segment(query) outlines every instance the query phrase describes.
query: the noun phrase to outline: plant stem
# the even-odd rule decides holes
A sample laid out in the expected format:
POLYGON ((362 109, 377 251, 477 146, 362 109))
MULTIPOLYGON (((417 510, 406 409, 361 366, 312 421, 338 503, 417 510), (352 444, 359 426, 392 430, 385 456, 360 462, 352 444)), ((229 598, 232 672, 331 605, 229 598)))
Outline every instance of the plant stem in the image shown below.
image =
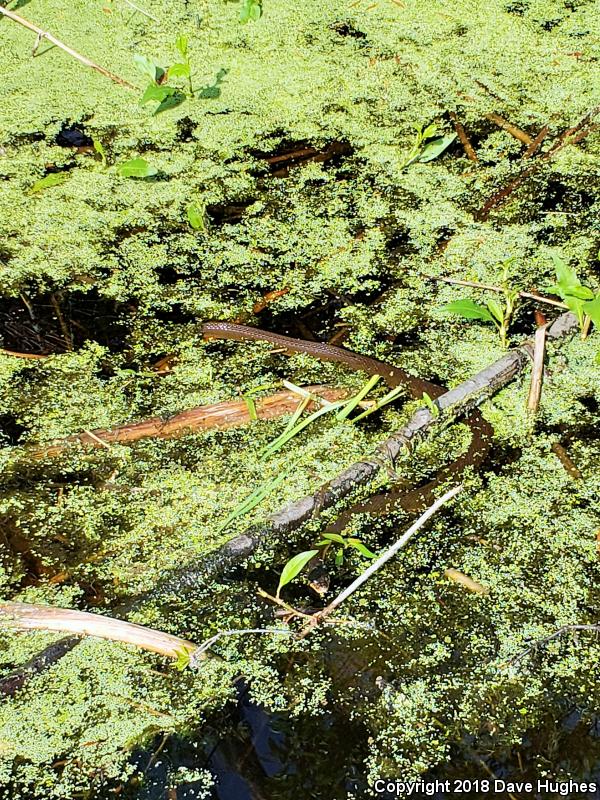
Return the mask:
MULTIPOLYGON (((505 289, 503 287, 471 281, 450 278, 442 276, 428 276, 430 279, 448 283, 453 285, 457 285, 475 288, 492 291, 499 293, 504 293, 505 289)), ((519 291, 517 295, 523 298, 532 299, 542 303, 564 309, 569 308, 565 303, 533 293, 519 291)))
POLYGON ((80 54, 48 32, 44 31, 34 24, 17 14, 0 5, 0 13, 12 20, 37 34, 38 40, 45 39, 64 51, 80 62, 115 82, 130 89, 137 91, 137 87, 117 75, 98 65, 86 57, 80 54))
POLYGON ((446 503, 459 493, 463 487, 459 484, 448 491, 423 513, 407 531, 382 555, 377 559, 349 586, 340 593, 326 608, 314 615, 307 628, 315 625, 331 614, 335 609, 358 589, 377 571, 405 546, 417 531, 421 529, 430 518, 446 503))

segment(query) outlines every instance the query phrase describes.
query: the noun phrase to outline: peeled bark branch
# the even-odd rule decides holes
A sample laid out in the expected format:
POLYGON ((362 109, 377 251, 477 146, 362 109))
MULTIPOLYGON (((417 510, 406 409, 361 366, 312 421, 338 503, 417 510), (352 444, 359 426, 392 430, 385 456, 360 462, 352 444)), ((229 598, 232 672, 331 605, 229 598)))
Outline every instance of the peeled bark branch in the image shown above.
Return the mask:
MULTIPOLYGON (((172 438, 193 432, 217 428, 222 429, 248 424, 252 419, 247 401, 237 400, 192 408, 169 418, 154 417, 140 422, 119 426, 113 429, 98 429, 73 435, 44 446, 33 446, 24 448, 24 455, 33 459, 42 459, 60 455, 75 445, 83 445, 96 448, 116 443, 124 444, 151 437, 172 438)), ((293 412, 298 405, 299 395, 292 391, 283 391, 255 401, 256 418, 261 419, 272 419, 293 412)), ((348 390, 320 385, 304 387, 307 392, 330 402, 344 398, 349 394, 348 390)), ((315 403, 310 403, 309 408, 314 407, 315 403)))
POLYGON ((91 636, 134 645, 145 650, 176 659, 183 652, 191 653, 197 650, 197 645, 181 638, 151 628, 105 616, 74 610, 35 604, 14 602, 0 604, 0 626, 12 627, 21 630, 41 630, 72 633, 78 636, 91 636))

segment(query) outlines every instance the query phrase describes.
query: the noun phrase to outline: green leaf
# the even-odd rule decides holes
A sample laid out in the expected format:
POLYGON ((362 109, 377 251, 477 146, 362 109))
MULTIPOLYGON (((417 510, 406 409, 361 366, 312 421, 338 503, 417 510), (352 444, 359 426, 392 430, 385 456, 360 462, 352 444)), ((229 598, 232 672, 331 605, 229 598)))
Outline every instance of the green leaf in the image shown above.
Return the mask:
POLYGON ((348 544, 358 551, 362 555, 366 558, 372 559, 376 558, 376 554, 371 551, 358 539, 352 537, 348 539, 348 544))
POLYGON ((145 178, 156 175, 158 172, 157 168, 151 165, 144 158, 134 158, 117 166, 117 172, 122 177, 145 178))
POLYGON ((261 18, 262 14, 262 5, 259 3, 254 3, 250 9, 250 20, 257 21, 261 18))
POLYGON ((309 550, 298 554, 289 560, 284 567, 281 574, 276 594, 278 598, 282 588, 294 579, 302 570, 311 559, 318 555, 319 550, 309 550))
POLYGON ((434 138, 436 137, 437 129, 437 123, 430 123, 423 131, 419 126, 417 129, 419 135, 423 141, 434 138))
POLYGON ((107 163, 107 155, 105 150, 102 144, 99 140, 93 139, 93 147, 95 152, 100 156, 103 166, 106 167, 107 163))
POLYGON ((183 60, 187 60, 188 46, 188 38, 184 35, 179 35, 176 40, 175 45, 176 48, 183 60))
POLYGON ((452 143, 456 138, 456 134, 452 134, 440 137, 437 137, 426 143, 417 159, 420 163, 426 163, 440 156, 452 143))
POLYGON ((498 302, 493 299, 489 299, 486 303, 488 309, 498 322, 500 324, 502 324, 504 320, 504 311, 498 302))
POLYGON ((341 548, 336 551, 335 560, 335 562, 334 562, 336 566, 340 566, 343 564, 344 560, 344 552, 343 548, 341 548))
POLYGON ((182 92, 176 89, 172 89, 155 110, 152 115, 155 116, 162 112, 180 105, 186 99, 186 95, 182 92))
POLYGON ((468 319, 478 319, 486 321, 494 322, 494 318, 487 308, 470 299, 466 298, 451 303, 441 307, 440 311, 458 315, 468 319))
POLYGON ((323 534, 323 539, 324 539, 344 545, 345 541, 344 537, 338 534, 334 533, 327 533, 323 534))
POLYGON ((584 313, 592 319, 592 321, 597 328, 600 328, 600 292, 591 302, 587 302, 583 304, 583 309, 584 313))
POLYGON ((206 230, 206 225, 204 207, 195 202, 191 201, 187 207, 186 212, 187 219, 191 227, 195 230, 206 230))
POLYGON ((191 652, 182 647, 175 650, 177 657, 173 665, 173 667, 179 671, 184 671, 190 664, 191 656, 191 652))
POLYGON ((153 62, 152 60, 145 56, 140 54, 134 54, 133 59, 140 72, 150 79, 153 82, 158 82, 165 74, 165 70, 153 62))
POLYGON ((577 298, 585 300, 592 300, 593 294, 589 288, 582 285, 575 271, 568 266, 558 255, 552 252, 551 256, 555 266, 557 281, 555 286, 549 287, 548 291, 558 294, 565 299, 566 295, 570 295, 577 298))
POLYGON ((440 409, 433 400, 427 392, 423 392, 423 399, 431 413, 432 417, 435 419, 439 417, 440 413, 440 409))
POLYGON ((30 187, 29 192, 30 194, 37 193, 51 187, 60 185, 67 181, 70 176, 69 172, 60 172, 56 173, 51 173, 37 181, 30 187))
POLYGON ((176 63, 169 67, 168 72, 169 79, 173 77, 182 77, 189 78, 190 74, 190 65, 183 63, 176 63))

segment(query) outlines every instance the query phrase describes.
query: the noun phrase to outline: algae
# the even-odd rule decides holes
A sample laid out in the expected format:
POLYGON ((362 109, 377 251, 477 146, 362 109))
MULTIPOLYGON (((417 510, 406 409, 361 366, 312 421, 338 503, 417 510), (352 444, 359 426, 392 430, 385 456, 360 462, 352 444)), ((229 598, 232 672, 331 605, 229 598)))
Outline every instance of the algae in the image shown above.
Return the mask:
MULTIPOLYGON (((284 423, 67 454, 58 461, 24 462, 20 446, 238 396, 239 392, 280 381, 344 383, 357 389, 362 378, 304 356, 273 356, 266 346, 202 342, 198 321, 223 318, 297 334, 299 317, 322 339, 348 324, 348 345, 450 386, 499 357, 497 336, 482 326, 441 317, 436 310, 463 291, 429 279, 442 274, 495 284, 502 262, 513 257, 512 278, 519 287, 543 289, 554 278, 550 251, 558 251, 598 290, 600 139, 597 131, 548 160, 484 223, 476 212, 522 169, 522 146, 485 117, 500 113, 532 136, 548 124, 548 142, 600 103, 598 3, 593 0, 455 3, 379 0, 375 5, 265 0, 261 19, 242 26, 237 5, 226 2, 144 2, 158 23, 120 2, 32 0, 18 12, 140 88, 138 93, 116 85, 44 42, 32 58, 33 34, 0 18, 0 49, 5 67, 0 92, 0 281, 3 347, 49 356, 33 362, 0 355, 0 398, 3 540, 0 577, 3 597, 104 610, 135 600, 183 561, 199 559, 245 527, 240 519, 222 533, 217 528, 251 487, 294 463, 292 475, 256 513, 266 513, 318 487, 405 420, 411 407, 388 409, 377 423, 356 428, 326 419, 266 465, 256 455, 284 423), (176 37, 187 34, 196 96, 157 116, 139 103, 144 87, 133 61, 135 53, 172 64, 176 37), (450 133, 449 111, 456 112, 477 148, 478 164, 468 161, 457 141, 438 160, 401 169, 417 126, 433 121, 450 133), (338 143, 337 154, 275 170, 269 157, 338 143), (139 156, 155 167, 157 176, 139 181, 118 175, 117 165, 139 156), (74 127, 102 145, 106 164, 92 148, 62 146, 59 134, 74 127), (205 211, 205 229, 191 228, 186 211, 192 201, 205 211), (31 194, 35 181, 61 171, 68 180, 31 194), (177 357, 168 375, 153 374, 153 364, 169 353, 177 357), (264 294, 287 289, 264 313, 252 309, 264 294), (51 298, 67 322, 66 336, 51 298)), ((526 642, 565 624, 597 621, 599 460, 597 336, 553 348, 540 416, 534 424, 525 414, 526 381, 510 385, 482 409, 495 428, 494 450, 482 473, 469 477, 463 498, 347 606, 346 614, 373 625, 382 636, 340 627, 335 640, 359 659, 376 642, 375 670, 353 684, 327 661, 331 632, 298 643, 268 636, 218 644, 223 660, 203 666, 200 676, 167 670, 160 660, 108 643, 88 639, 0 709, 0 783, 5 797, 95 797, 119 787, 141 798, 145 780, 131 754, 165 732, 202 742, 204 722, 233 698, 232 678, 245 674, 253 699, 291 717, 291 735, 341 705, 365 733, 356 770, 359 797, 376 775, 420 776, 470 747, 486 757, 516 748, 572 704, 591 725, 598 705, 597 642, 592 636, 565 637, 507 667, 526 642), (471 595, 442 576, 451 565, 491 588, 489 598, 471 595), (550 449, 555 441, 565 441, 584 478, 574 482, 550 449)), ((318 521, 285 541, 269 542, 236 579, 148 602, 131 615, 137 620, 200 641, 221 629, 271 622, 270 612, 255 596, 256 585, 275 589, 279 568, 325 524, 318 521)), ((464 447, 468 432, 456 425, 397 465, 408 485, 426 478, 464 447)), ((0 644, 2 675, 24 663, 52 637, 10 634, 0 644)), ((384 520, 356 518, 356 531, 371 548, 383 547, 407 520, 400 514, 384 520)), ((584 772, 541 745, 527 757, 560 779, 584 772)), ((515 341, 533 329, 532 306, 522 305, 511 333, 515 341)), ((360 559, 351 559, 333 578, 333 589, 361 569, 360 559)), ((289 591, 298 604, 315 603, 301 584, 289 591)), ((326 773, 327 752, 314 752, 314 759, 326 773)), ((212 791, 200 765, 201 792, 212 791)), ((293 797, 293 781, 277 790, 293 797)))

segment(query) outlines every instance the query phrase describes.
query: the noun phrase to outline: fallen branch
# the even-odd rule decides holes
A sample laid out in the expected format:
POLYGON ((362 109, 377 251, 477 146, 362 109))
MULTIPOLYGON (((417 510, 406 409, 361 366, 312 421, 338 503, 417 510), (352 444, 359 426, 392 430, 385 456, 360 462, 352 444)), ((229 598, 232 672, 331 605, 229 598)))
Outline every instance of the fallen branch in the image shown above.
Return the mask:
MULTIPOLYGON (((155 417, 136 423, 120 426, 113 429, 99 429, 86 431, 65 438, 44 446, 28 446, 23 449, 23 455, 33 459, 43 459, 60 455, 75 445, 85 445, 91 447, 106 447, 114 443, 125 444, 151 437, 172 438, 193 432, 217 428, 224 429, 248 424, 252 419, 252 413, 245 400, 236 400, 192 408, 166 419, 159 417, 155 417)), ((267 397, 258 399, 253 403, 257 419, 273 419, 295 411, 299 400, 297 391, 282 391, 267 397)), ((330 402, 345 398, 349 394, 348 390, 319 385, 305 387, 306 392, 330 402)), ((316 401, 309 403, 310 408, 315 407, 316 401)))
MULTIPOLYGON (((172 593, 180 596, 187 590, 193 590, 215 576, 226 572, 252 554, 263 541, 287 534, 349 496, 359 488, 364 487, 394 466, 395 461, 402 450, 411 448, 430 433, 440 421, 447 423, 456 419, 479 405, 513 380, 530 362, 533 355, 533 341, 528 339, 472 378, 440 396, 435 402, 441 413, 434 417, 428 407, 420 408, 404 428, 381 443, 370 456, 351 465, 312 494, 289 504, 262 523, 252 526, 198 562, 196 555, 185 565, 169 572, 147 596, 161 596, 172 593)), ((579 326, 573 314, 567 313, 560 316, 549 329, 547 335, 551 341, 576 332, 579 326)))
POLYGON ((587 631, 589 632, 600 633, 600 623, 595 623, 591 624, 569 624, 562 626, 551 634, 533 641, 525 647, 523 651, 510 659, 505 666, 508 666, 521 660, 532 651, 560 637, 567 632, 587 631))
POLYGON ((37 37, 34 50, 34 54, 41 40, 45 39, 64 51, 83 64, 110 79, 114 82, 133 90, 137 91, 137 87, 117 75, 98 65, 86 57, 80 54, 48 32, 45 31, 19 15, 3 6, 0 5, 0 13, 15 22, 35 33, 37 37))
POLYGON ((485 117, 507 132, 515 138, 525 144, 531 146, 534 140, 530 135, 517 126, 511 123, 496 113, 488 113, 485 117))
POLYGON ((40 630, 72 633, 78 636, 91 636, 134 645, 142 649, 176 659, 183 653, 197 652, 197 646, 193 643, 170 634, 129 622, 91 613, 42 605, 14 602, 0 603, 0 624, 21 630, 40 630))

